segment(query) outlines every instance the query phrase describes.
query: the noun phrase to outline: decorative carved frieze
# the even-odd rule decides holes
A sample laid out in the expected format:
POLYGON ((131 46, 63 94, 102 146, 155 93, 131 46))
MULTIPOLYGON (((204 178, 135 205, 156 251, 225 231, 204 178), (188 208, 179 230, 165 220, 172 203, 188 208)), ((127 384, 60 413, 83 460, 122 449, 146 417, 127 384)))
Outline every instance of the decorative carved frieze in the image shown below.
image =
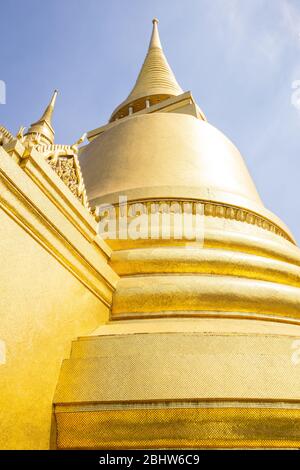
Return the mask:
POLYGON ((78 160, 78 156, 74 153, 72 154, 66 154, 60 155, 55 158, 51 154, 47 159, 48 163, 54 170, 70 190, 81 202, 85 207, 89 208, 86 192, 78 160))
MULTIPOLYGON (((281 237, 293 243, 294 242, 289 235, 278 226, 269 220, 251 211, 230 205, 201 200, 178 200, 174 199, 170 200, 161 199, 159 200, 144 200, 129 202, 124 206, 120 205, 116 205, 116 209, 123 211, 127 206, 127 214, 130 218, 135 212, 135 206, 140 213, 142 205, 144 208, 143 213, 148 214, 155 212, 167 212, 174 213, 178 212, 183 213, 188 210, 194 214, 198 213, 199 209, 199 204, 203 204, 203 212, 205 216, 208 216, 229 219, 257 226, 265 230, 272 232, 281 237)), ((98 212, 98 220, 101 220, 101 216, 98 212)))

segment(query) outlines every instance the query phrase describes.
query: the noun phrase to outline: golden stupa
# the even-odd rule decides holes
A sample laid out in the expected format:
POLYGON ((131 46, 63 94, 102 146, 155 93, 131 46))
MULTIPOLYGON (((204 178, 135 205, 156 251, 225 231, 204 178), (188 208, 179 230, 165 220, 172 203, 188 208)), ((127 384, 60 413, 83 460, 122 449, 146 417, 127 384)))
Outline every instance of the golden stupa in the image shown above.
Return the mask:
POLYGON ((114 449, 125 448, 292 448, 300 445, 300 252, 291 233, 281 220, 264 207, 239 151, 222 133, 209 124, 191 94, 180 88, 162 50, 157 27, 158 21, 154 19, 149 49, 135 85, 127 99, 116 108, 107 124, 87 133, 88 144, 78 148, 84 137, 72 145, 55 145, 51 117, 57 92, 41 119, 25 133, 22 128, 16 138, 5 128, 0 128, 1 207, 3 211, 1 254, 3 258, 1 311, 4 316, 2 339, 1 414, 6 424, 1 444, 2 448, 114 449), (150 220, 155 214, 156 236, 149 236, 149 226, 139 225, 139 236, 130 237, 120 222, 120 216, 134 224, 150 220), (188 232, 177 238, 174 231, 184 214, 189 214, 189 220, 201 222, 200 234, 188 232), (112 209, 117 217, 114 236, 99 229, 104 220, 110 225, 112 209))

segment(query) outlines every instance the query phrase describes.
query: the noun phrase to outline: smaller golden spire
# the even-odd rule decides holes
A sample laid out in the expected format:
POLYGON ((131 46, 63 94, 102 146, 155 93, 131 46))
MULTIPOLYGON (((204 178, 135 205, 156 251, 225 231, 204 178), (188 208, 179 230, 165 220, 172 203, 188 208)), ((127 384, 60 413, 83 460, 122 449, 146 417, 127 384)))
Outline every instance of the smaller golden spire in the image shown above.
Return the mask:
POLYGON ((52 116, 53 112, 57 96, 58 92, 58 90, 54 90, 54 92, 52 96, 52 98, 43 115, 40 120, 44 120, 48 122, 51 126, 52 116))
POLYGON ((55 104, 58 92, 57 90, 54 90, 51 100, 49 104, 45 110, 41 118, 36 122, 31 125, 26 134, 26 136, 32 137, 36 137, 40 143, 44 143, 53 144, 54 142, 54 130, 52 126, 52 117, 55 104))

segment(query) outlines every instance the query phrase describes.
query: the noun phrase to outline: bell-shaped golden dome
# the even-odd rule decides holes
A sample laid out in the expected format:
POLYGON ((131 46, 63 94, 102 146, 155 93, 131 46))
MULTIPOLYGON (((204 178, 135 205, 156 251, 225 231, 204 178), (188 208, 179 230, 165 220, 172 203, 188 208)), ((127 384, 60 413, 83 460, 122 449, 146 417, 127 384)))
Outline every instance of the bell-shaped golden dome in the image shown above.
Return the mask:
POLYGON ((239 151, 221 132, 208 123, 185 114, 167 113, 154 113, 136 116, 120 122, 112 128, 101 134, 87 146, 81 157, 81 161, 85 180, 92 203, 98 202, 111 193, 130 193, 130 200, 139 197, 189 197, 211 199, 225 198, 239 203, 260 205, 261 201, 239 151))
POLYGON ((233 143, 218 130, 208 123, 186 114, 157 112, 149 114, 142 114, 120 121, 97 137, 81 152, 81 164, 89 199, 92 206, 104 203, 117 203, 119 195, 126 195, 129 200, 154 199, 160 198, 193 199, 227 204, 249 210, 261 215, 287 230, 277 217, 265 209, 242 157, 233 143))

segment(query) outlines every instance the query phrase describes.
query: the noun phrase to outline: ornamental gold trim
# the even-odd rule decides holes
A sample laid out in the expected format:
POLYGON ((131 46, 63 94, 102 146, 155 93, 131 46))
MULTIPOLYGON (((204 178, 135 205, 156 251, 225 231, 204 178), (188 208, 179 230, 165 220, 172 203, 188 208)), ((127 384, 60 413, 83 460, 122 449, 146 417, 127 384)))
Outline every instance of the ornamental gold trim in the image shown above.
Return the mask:
MULTIPOLYGON (((197 208, 201 203, 203 206, 204 215, 206 216, 229 219, 255 226, 273 233, 287 240, 295 245, 295 243, 289 235, 277 225, 266 218, 250 210, 227 204, 217 203, 210 201, 191 199, 148 199, 131 201, 126 203, 127 211, 127 215, 130 217, 134 211, 134 205, 144 205, 144 213, 150 215, 153 211, 162 213, 171 212, 176 213, 176 207, 179 203, 181 213, 185 212, 185 204, 194 216, 197 212, 197 208)), ((118 203, 114 205, 117 211, 124 211, 124 206, 118 203)))

